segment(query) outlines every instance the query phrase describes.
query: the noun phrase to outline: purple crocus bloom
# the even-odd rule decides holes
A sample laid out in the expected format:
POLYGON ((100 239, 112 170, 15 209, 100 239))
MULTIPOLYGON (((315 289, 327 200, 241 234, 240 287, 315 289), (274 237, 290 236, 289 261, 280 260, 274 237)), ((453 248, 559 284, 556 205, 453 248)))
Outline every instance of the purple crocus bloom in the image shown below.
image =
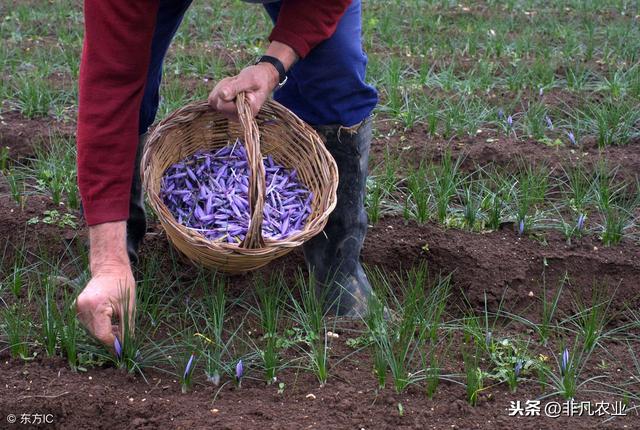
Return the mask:
POLYGON ((184 374, 183 376, 183 380, 186 380, 191 372, 193 363, 195 356, 196 355, 192 353, 185 368, 184 374))
POLYGON ((549 116, 545 116, 545 120, 547 127, 549 130, 553 130, 553 124, 549 116))
POLYGON ((560 366, 561 368, 561 373, 563 377, 566 373, 568 369, 569 365, 569 352, 568 348, 565 348, 563 352, 560 366))
POLYGON ((569 131, 567 134, 569 140, 573 145, 577 145, 577 142, 575 136, 573 132, 569 131))
POLYGON ((504 111, 501 109, 499 109, 497 113, 499 121, 500 119, 501 121, 504 117, 504 111))
POLYGON ((584 223, 586 219, 586 215, 584 214, 580 214, 577 223, 576 228, 578 231, 582 231, 584 227, 584 223))
POLYGON ((511 115, 510 114, 507 118, 507 123, 509 126, 510 128, 513 124, 513 119, 511 115))
POLYGON ((488 330, 485 336, 485 345, 489 348, 491 344, 492 334, 492 332, 488 330))
POLYGON ((520 359, 516 362, 514 370, 514 374, 516 378, 518 377, 523 367, 523 361, 520 359))
POLYGON ((544 94, 544 89, 545 88, 541 87, 539 89, 539 95, 541 98, 544 94))
POLYGON ((122 347, 119 340, 117 336, 115 336, 114 341, 114 347, 116 354, 116 356, 119 360, 122 356, 122 347))
POLYGON ((521 219, 519 223, 519 235, 523 235, 525 228, 525 223, 524 219, 521 219))
POLYGON ((238 382, 242 379, 244 370, 243 367, 243 363, 241 359, 240 359, 237 364, 236 367, 236 379, 238 382))

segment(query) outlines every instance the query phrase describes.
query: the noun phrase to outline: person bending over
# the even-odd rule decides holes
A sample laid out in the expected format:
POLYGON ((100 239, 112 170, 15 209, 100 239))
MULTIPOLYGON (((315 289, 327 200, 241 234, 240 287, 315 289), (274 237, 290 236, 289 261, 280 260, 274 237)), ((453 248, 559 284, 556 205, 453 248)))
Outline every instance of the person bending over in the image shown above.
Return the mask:
MULTIPOLYGON (((112 325, 112 316, 122 320, 121 288, 128 289, 132 312, 135 302, 135 283, 131 267, 138 260, 138 249, 146 230, 144 202, 140 173, 140 160, 147 132, 156 117, 164 56, 192 0, 84 0, 85 31, 79 82, 79 107, 77 133, 78 180, 84 215, 89 231, 90 280, 76 300, 79 321, 100 341, 111 347, 119 328, 112 325)), ((245 92, 255 116, 270 95, 317 130, 337 163, 339 178, 336 209, 330 214, 325 230, 303 245, 305 260, 332 307, 328 310, 339 316, 362 316, 366 311, 371 288, 360 262, 360 254, 367 227, 367 217, 364 205, 368 159, 372 134, 371 113, 377 102, 377 91, 365 82, 366 57, 361 42, 361 0, 292 0, 270 1, 248 0, 263 5, 274 24, 264 58, 240 71, 236 76, 223 79, 212 90, 208 99, 211 107, 234 119, 236 110, 234 99, 239 92, 245 92)))

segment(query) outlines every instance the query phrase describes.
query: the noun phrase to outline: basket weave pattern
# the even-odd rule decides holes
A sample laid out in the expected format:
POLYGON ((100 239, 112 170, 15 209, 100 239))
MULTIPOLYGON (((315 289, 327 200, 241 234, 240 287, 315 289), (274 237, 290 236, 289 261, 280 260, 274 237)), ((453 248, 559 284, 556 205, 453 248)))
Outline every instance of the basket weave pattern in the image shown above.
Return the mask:
POLYGON ((236 99, 239 123, 228 121, 222 114, 211 109, 206 101, 192 103, 174 112, 158 124, 149 137, 142 156, 142 178, 149 202, 159 219, 171 243, 191 261, 198 265, 232 273, 237 273, 257 269, 282 256, 323 230, 329 215, 335 206, 338 175, 336 164, 318 134, 308 125, 279 103, 270 100, 265 103, 255 119, 242 92, 236 99), (244 143, 250 170, 249 187, 250 222, 246 237, 240 244, 211 241, 192 229, 178 223, 164 203, 160 195, 162 177, 167 168, 200 150, 214 151, 232 142, 239 137, 244 143), (283 240, 263 239, 261 231, 265 193, 265 170, 261 156, 271 154, 276 163, 288 168, 295 168, 298 173, 297 177, 313 194, 310 213, 302 229, 283 240))

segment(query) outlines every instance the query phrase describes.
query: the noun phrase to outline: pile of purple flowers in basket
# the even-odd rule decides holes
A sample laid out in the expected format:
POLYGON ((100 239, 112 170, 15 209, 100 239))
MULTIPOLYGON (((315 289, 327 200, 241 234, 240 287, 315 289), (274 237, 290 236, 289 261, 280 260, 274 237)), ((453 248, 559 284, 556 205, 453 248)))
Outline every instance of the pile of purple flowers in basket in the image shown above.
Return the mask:
MULTIPOLYGON (((179 223, 197 231, 210 240, 232 243, 239 243, 245 238, 250 220, 250 211, 248 198, 249 176, 250 172, 244 147, 239 139, 234 144, 226 146, 214 152, 199 151, 168 168, 162 178, 161 196, 165 204, 179 223)), ((296 170, 283 167, 275 163, 270 155, 263 158, 266 174, 266 191, 263 214, 262 234, 265 239, 282 240, 301 230, 311 212, 312 193, 298 181, 296 170)))

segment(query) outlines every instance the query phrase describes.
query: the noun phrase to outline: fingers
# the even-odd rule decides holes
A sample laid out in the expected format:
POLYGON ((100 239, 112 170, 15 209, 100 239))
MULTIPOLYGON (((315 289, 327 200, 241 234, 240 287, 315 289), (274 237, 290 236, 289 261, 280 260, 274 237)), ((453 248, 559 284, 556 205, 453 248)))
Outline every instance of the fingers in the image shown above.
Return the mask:
POLYGON ((113 349, 115 338, 112 328, 113 307, 103 303, 94 315, 93 324, 94 330, 93 334, 97 339, 111 349, 113 349))
POLYGON ((77 314, 79 320, 86 329, 98 340, 108 347, 113 347, 115 338, 111 329, 113 312, 113 308, 110 303, 102 301, 102 302, 97 301, 92 297, 88 297, 81 295, 76 302, 77 314))
POLYGON ((125 328, 128 336, 133 336, 135 329, 135 284, 133 279, 129 279, 102 277, 94 277, 78 297, 75 304, 78 319, 91 335, 101 342, 113 352, 115 336, 118 336, 121 342, 123 341, 125 328), (114 316, 116 321, 114 326, 114 316))
POLYGON ((241 79, 235 78, 230 78, 222 81, 219 89, 219 98, 224 102, 233 102, 240 91, 242 91, 242 86, 237 84, 241 83, 241 79))
POLYGON ((238 93, 236 84, 235 83, 236 77, 231 78, 225 78, 218 83, 211 92, 208 99, 209 105, 214 109, 222 113, 226 117, 231 120, 237 121, 237 109, 234 100, 238 93))
POLYGON ((264 98, 260 101, 254 92, 250 92, 246 94, 246 99, 251 109, 252 113, 254 117, 257 115, 261 108, 263 103, 264 103, 264 98))
POLYGON ((273 89, 272 78, 264 67, 250 66, 241 71, 237 76, 223 79, 217 84, 211 92, 208 99, 209 105, 214 109, 220 112, 228 118, 237 121, 237 108, 235 104, 235 99, 240 92, 244 92, 248 103, 251 109, 253 116, 257 115, 264 102, 273 89))
POLYGON ((132 287, 126 289, 122 289, 119 296, 112 300, 111 305, 113 310, 115 310, 118 323, 118 330, 116 333, 122 341, 125 337, 125 329, 128 336, 133 337, 135 333, 135 291, 132 287), (125 324, 125 318, 127 318, 127 324, 125 324))

